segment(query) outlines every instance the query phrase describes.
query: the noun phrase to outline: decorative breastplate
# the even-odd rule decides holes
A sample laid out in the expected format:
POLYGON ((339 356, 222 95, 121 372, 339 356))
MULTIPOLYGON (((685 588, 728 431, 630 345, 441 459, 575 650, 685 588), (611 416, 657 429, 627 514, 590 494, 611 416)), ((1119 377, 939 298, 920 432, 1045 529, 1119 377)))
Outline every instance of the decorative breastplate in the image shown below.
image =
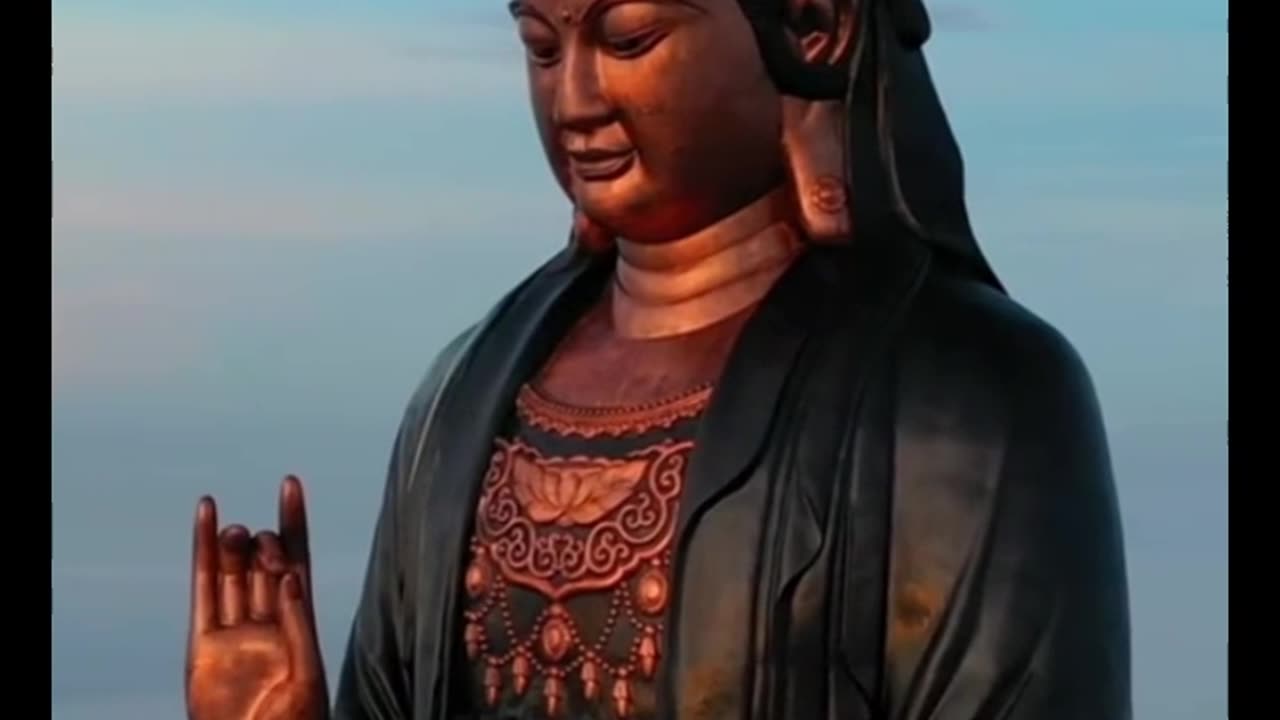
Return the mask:
POLYGON ((693 424, 711 396, 707 387, 666 402, 637 408, 589 409, 557 405, 526 386, 517 399, 517 431, 499 440, 484 478, 466 575, 465 650, 474 667, 484 706, 517 718, 535 705, 549 717, 590 712, 591 708, 606 704, 617 718, 647 715, 654 703, 652 681, 662 660, 662 633, 671 595, 670 554, 686 468, 693 445, 693 424))

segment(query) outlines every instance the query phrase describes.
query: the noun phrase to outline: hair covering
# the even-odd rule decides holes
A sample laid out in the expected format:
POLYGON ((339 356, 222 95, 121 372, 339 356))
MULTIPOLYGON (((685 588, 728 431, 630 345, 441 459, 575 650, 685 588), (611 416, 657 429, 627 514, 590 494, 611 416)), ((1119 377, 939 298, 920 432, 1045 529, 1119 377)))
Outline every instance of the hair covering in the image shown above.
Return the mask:
POLYGON ((754 32, 768 71, 781 93, 814 100, 844 99, 847 113, 846 136, 848 184, 852 192, 851 225, 855 239, 881 236, 895 226, 905 226, 959 269, 1002 291, 1003 287, 983 255, 971 227, 965 202, 963 161, 921 49, 932 31, 923 0, 832 0, 856 15, 854 47, 843 65, 812 65, 795 53, 785 33, 784 19, 789 0, 739 0, 754 32))

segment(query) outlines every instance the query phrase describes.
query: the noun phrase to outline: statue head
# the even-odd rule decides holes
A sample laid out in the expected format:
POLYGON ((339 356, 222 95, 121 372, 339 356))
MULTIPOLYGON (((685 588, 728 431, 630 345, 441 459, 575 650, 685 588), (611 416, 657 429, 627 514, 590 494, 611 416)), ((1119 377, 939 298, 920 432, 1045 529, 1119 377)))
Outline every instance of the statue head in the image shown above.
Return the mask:
POLYGON ((557 177, 581 213, 609 231, 638 242, 656 242, 688 235, 755 200, 778 185, 785 174, 779 137, 781 118, 779 96, 760 57, 748 21, 734 0, 518 0, 511 5, 526 53, 531 100, 542 144, 557 177))
POLYGON ((575 205, 575 241, 587 248, 607 247, 614 236, 653 244, 689 235, 785 184, 790 189, 797 222, 814 243, 844 243, 882 233, 889 225, 918 235, 985 281, 998 285, 976 246, 964 207, 961 159, 920 50, 931 30, 921 0, 515 0, 509 5, 526 52, 532 105, 540 137, 556 178, 575 205))

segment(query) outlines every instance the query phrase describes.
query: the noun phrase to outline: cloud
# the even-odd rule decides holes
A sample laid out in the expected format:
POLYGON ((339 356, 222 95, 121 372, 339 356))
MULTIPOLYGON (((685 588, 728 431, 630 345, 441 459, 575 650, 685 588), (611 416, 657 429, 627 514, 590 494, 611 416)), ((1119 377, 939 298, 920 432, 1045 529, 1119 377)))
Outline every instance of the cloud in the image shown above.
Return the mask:
POLYGON ((527 188, 494 189, 472 185, 452 188, 441 183, 410 183, 398 186, 353 186, 316 180, 297 185, 252 183, 166 186, 145 183, 97 184, 71 180, 54 185, 54 236, 98 233, 157 236, 176 238, 242 238, 248 241, 269 237, 303 240, 327 240, 414 235, 437 237, 473 230, 486 222, 480 209, 500 206, 509 217, 568 217, 568 204, 550 192, 549 182, 532 192, 527 188))
MULTIPOLYGON (((333 21, 253 21, 230 18, 197 21, 176 17, 146 21, 81 18, 60 21, 54 40, 54 100, 57 105, 92 103, 144 103, 153 105, 309 103, 389 99, 415 99, 436 102, 524 95, 525 76, 519 45, 507 19, 495 12, 458 14, 431 21, 340 23, 333 21)), ((930 9, 936 26, 944 30, 927 48, 939 75, 964 101, 1039 98, 1052 103, 1124 102, 1131 103, 1184 99, 1192 93, 1217 93, 1225 106, 1226 40, 1222 33, 1155 31, 1047 30, 1005 29, 1004 15, 968 2, 952 2, 930 9), (991 31, 974 38, 969 31, 991 31)))
POLYGON ((978 31, 994 29, 997 25, 989 9, 967 4, 945 4, 928 9, 931 21, 936 28, 951 31, 978 31))
POLYGON ((193 310, 185 300, 191 297, 190 293, 179 287, 169 287, 153 278, 135 278, 131 281, 110 280, 69 292, 61 288, 60 273, 55 272, 52 308, 52 356, 53 389, 56 395, 73 389, 80 384, 97 385, 135 381, 157 384, 179 372, 208 350, 208 339, 192 321, 193 310))
POLYGON ((1226 35, 1205 32, 1049 31, 1008 30, 1001 28, 980 34, 942 33, 925 48, 940 91, 949 105, 982 107, 1007 112, 1012 107, 1035 109, 1122 110, 1130 112, 1136 109, 1162 111, 1190 107, 1221 108, 1225 119, 1226 103, 1226 35))
MULTIPOLYGON (((61 22, 55 35, 54 107, 67 104, 128 103, 152 105, 257 105, 399 99, 439 102, 524 96, 525 75, 519 45, 509 24, 495 12, 457 14, 444 20, 339 24, 333 21, 251 22, 247 19, 192 20, 176 17, 146 21, 78 18, 61 22)), ((1224 34, 1199 32, 1066 30, 1006 30, 988 8, 958 1, 931 9, 937 27, 961 32, 940 32, 927 49, 942 86, 962 102, 1027 102, 1078 106, 1101 102, 1126 104, 1203 101, 1213 92, 1225 107, 1226 40, 1224 34)))
MULTIPOLYGON (((338 310, 333 288, 355 288, 347 276, 378 276, 369 286, 384 290, 407 256, 405 251, 369 246, 389 238, 423 238, 447 288, 465 263, 448 248, 478 247, 501 237, 544 248, 559 242, 567 217, 566 203, 547 177, 533 137, 514 139, 526 127, 504 118, 527 117, 523 71, 509 26, 488 16, 409 26, 308 22, 63 20, 57 28, 57 103, 80 106, 63 116, 55 185, 54 377, 62 387, 163 385, 209 354, 211 345, 249 332, 228 320, 231 306, 265 324, 258 307, 289 308, 293 319, 338 310), (300 277, 284 291, 279 274, 300 277), (404 133, 403 146, 378 140, 404 133), (443 117, 424 131, 422 117, 443 117), (392 123, 376 113, 401 112, 392 123), (124 103, 126 112, 98 111, 124 103)), ((1224 236, 1225 210, 1202 199, 1201 160, 1186 151, 1213 149, 1225 132, 1225 40, 1205 33, 1012 32, 998 27, 982 34, 941 33, 929 55, 970 163, 970 194, 979 231, 1014 253, 1035 252, 1046 220, 1081 243, 1145 248, 1172 240, 1180 254, 1224 236), (1124 134, 1142 133, 1151 157, 1135 157, 1124 134), (1108 127, 1086 158, 1070 148, 1108 127)), ((983 13, 960 1, 934 10, 940 25, 973 26, 983 13)), ((1218 271, 1197 261, 1178 265, 1188 282, 1218 271)), ((367 288, 359 290, 367 308, 393 301, 367 288)))
POLYGON ((86 697, 69 699, 54 697, 53 716, 60 720, 137 720, 141 718, 152 718, 173 717, 182 713, 184 709, 180 689, 167 689, 149 693, 134 693, 119 695, 96 694, 86 697))
POLYGON ((220 373, 228 352, 227 338, 249 332, 244 323, 314 322, 317 303, 333 309, 335 288, 364 293, 350 307, 372 308, 404 291, 359 285, 368 274, 380 274, 383 282, 403 283, 406 273, 395 262, 457 262, 450 253, 475 253, 474 247, 513 237, 512 222, 517 217, 522 231, 513 235, 527 248, 553 248, 568 225, 568 205, 550 191, 500 191, 471 185, 459 188, 415 185, 397 190, 312 184, 301 186, 160 186, 124 183, 121 187, 65 183, 56 195, 54 228, 53 357, 54 392, 71 398, 87 388, 150 389, 191 385, 194 377, 220 373), (250 320, 254 304, 267 308, 273 320, 250 320), (333 268, 352 254, 344 275, 333 268))
POLYGON ((65 103, 142 102, 153 104, 201 104, 299 102, 399 98, 446 100, 490 95, 520 87, 524 76, 512 30, 476 22, 433 23, 409 26, 379 25, 341 25, 319 22, 265 23, 226 19, 209 21, 174 18, 126 22, 98 19, 63 20, 54 36, 54 106, 65 103))

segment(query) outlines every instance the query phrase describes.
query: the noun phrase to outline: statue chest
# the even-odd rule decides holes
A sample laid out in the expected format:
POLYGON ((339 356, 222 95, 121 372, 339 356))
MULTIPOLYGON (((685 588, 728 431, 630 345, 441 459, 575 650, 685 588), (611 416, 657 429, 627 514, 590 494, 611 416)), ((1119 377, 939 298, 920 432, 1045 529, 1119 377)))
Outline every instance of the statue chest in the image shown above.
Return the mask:
POLYGON ((468 667, 470 704, 478 717, 654 717, 658 703, 658 671, 664 660, 664 631, 673 595, 672 555, 678 516, 698 419, 711 392, 702 387, 658 403, 618 408, 574 408, 553 402, 527 386, 518 398, 516 419, 494 443, 471 524, 470 543, 462 581, 463 600, 460 644, 468 667))

